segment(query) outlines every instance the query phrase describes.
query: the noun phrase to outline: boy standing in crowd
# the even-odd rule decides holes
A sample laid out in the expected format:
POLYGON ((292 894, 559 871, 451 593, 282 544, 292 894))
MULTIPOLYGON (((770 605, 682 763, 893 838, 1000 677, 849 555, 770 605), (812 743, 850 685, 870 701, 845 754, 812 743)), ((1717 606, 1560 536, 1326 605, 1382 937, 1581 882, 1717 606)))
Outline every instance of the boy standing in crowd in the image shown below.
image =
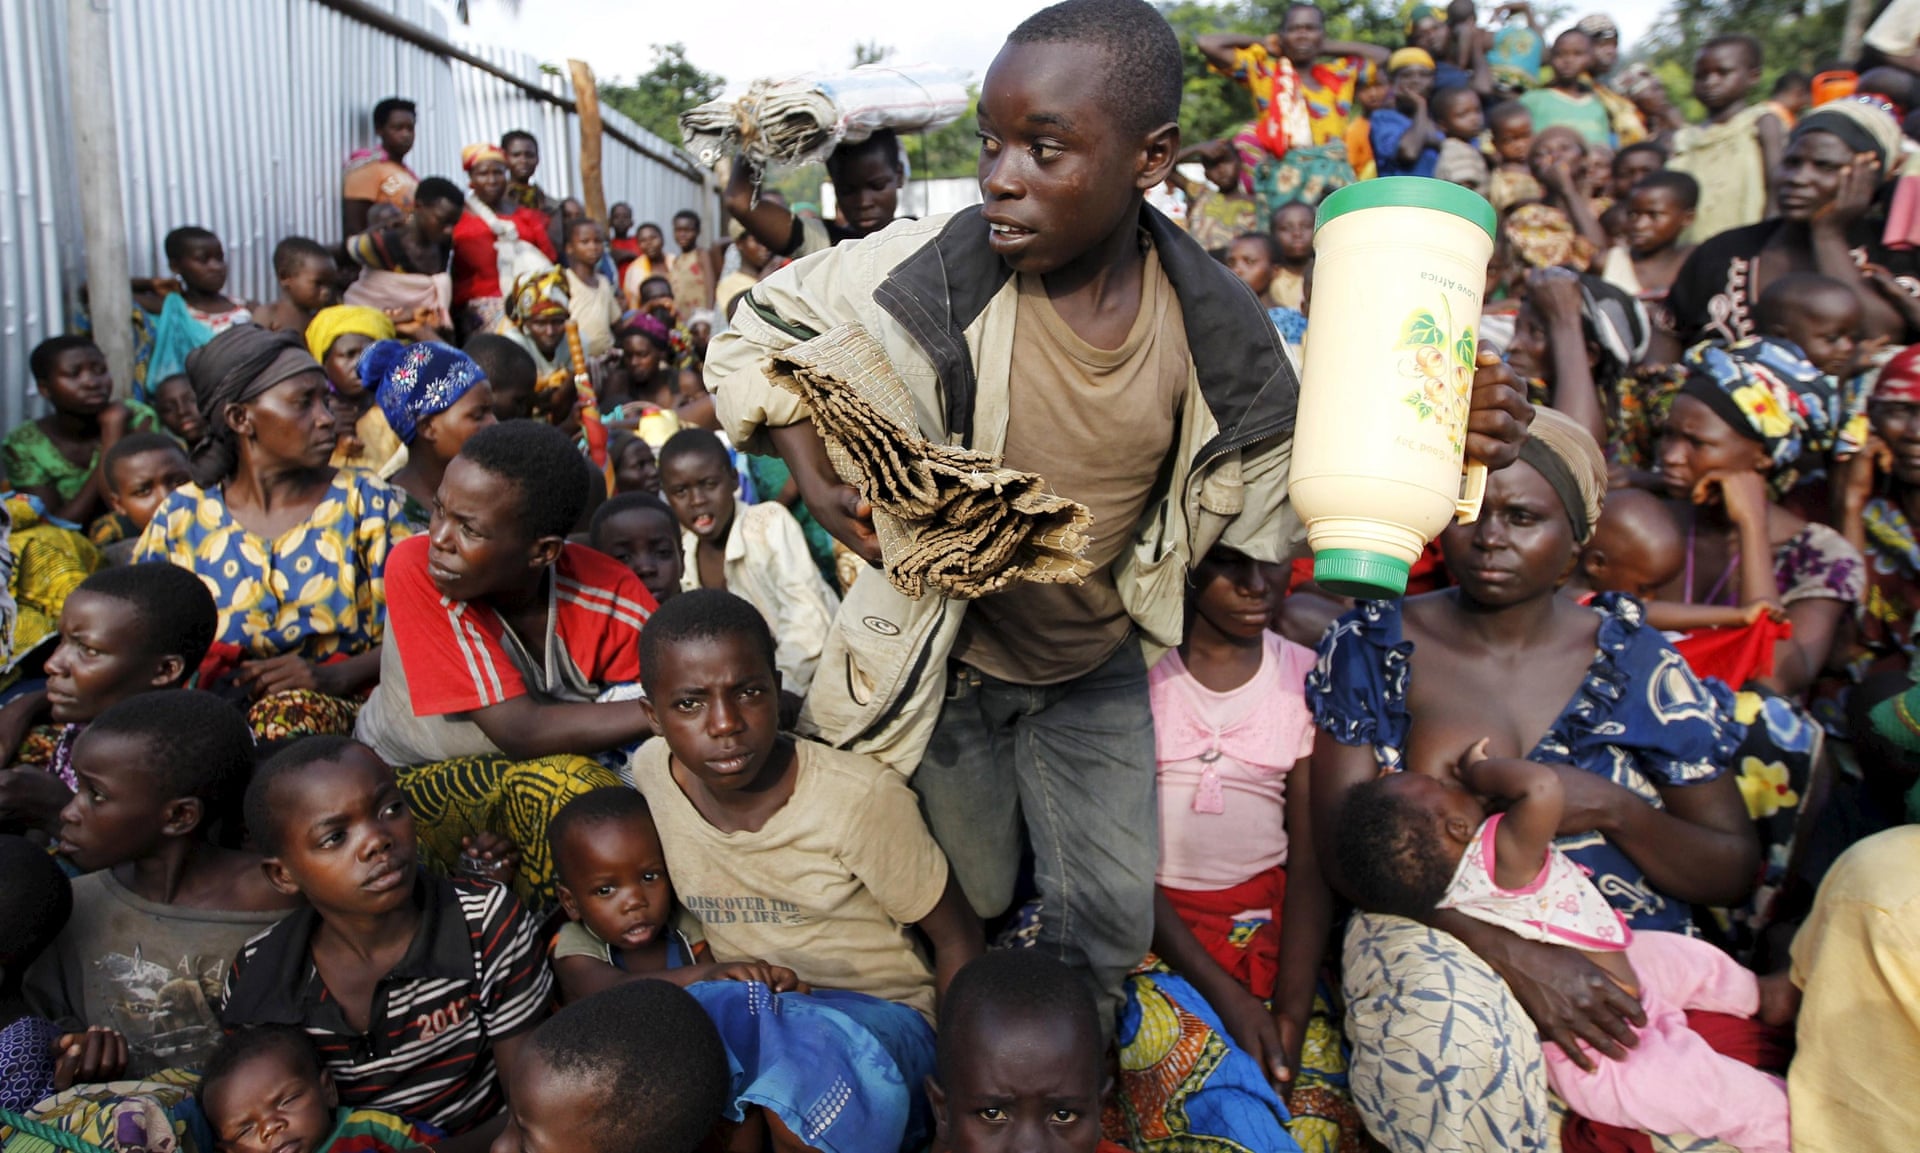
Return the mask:
MULTIPOLYGON (((1182 50, 1167 22, 1144 0, 1064 0, 1017 27, 987 73, 980 101, 982 209, 895 226, 876 237, 798 262, 751 289, 708 365, 723 420, 736 445, 778 449, 822 524, 869 562, 881 557, 866 505, 833 471, 805 408, 762 375, 765 356, 844 323, 859 323, 881 342, 916 396, 926 436, 998 454, 1006 467, 1035 471, 1093 511, 1092 572, 1080 586, 1027 584, 973 602, 904 596, 883 580, 857 580, 829 638, 802 727, 829 743, 870 753, 907 773, 975 911, 995 915, 1011 903, 1024 839, 1033 845, 1043 909, 1038 944, 1090 978, 1110 1028, 1125 975, 1149 946, 1157 841, 1146 658, 1179 641, 1186 569, 1218 541, 1276 563, 1300 532, 1285 497, 1297 383, 1260 303, 1142 197, 1165 180, 1179 151, 1182 50)), ((1481 377, 1479 429, 1518 442, 1526 410, 1505 378, 1481 377)))

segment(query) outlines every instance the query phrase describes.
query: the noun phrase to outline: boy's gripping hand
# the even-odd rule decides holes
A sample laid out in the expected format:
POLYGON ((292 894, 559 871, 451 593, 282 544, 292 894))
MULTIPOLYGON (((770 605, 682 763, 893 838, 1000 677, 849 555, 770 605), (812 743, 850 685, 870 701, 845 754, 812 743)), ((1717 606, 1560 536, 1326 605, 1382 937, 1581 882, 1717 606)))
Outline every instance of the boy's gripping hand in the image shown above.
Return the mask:
POLYGON ((1466 446, 1467 457, 1485 464, 1492 470, 1502 469, 1515 462, 1534 414, 1521 380, 1492 349, 1483 345, 1478 350, 1471 394, 1466 446))
POLYGON ((511 885, 517 870, 520 853, 511 839, 490 831, 483 831, 475 835, 462 838, 462 850, 458 867, 459 874, 470 879, 511 885))
POLYGON ((810 420, 768 430, 782 459, 786 463, 806 505, 819 523, 836 539, 869 564, 880 565, 882 556, 872 521, 872 509, 855 488, 842 481, 828 459, 823 441, 810 420))
POLYGON ((127 1042, 120 1033, 104 1027, 91 1027, 86 1032, 63 1035, 55 1042, 55 1063, 54 1084, 56 1091, 64 1091, 76 1084, 97 1083, 118 1079, 124 1071, 127 1061, 127 1042))

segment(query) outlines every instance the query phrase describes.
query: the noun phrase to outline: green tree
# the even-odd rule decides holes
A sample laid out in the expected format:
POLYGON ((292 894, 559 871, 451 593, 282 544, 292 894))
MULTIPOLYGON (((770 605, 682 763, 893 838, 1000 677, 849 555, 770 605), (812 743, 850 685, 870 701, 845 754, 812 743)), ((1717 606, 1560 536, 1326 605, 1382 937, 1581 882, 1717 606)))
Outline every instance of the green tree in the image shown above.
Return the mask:
POLYGON ((684 44, 652 45, 653 67, 629 82, 617 78, 599 85, 600 98, 604 104, 624 114, 654 134, 674 143, 680 142, 679 116, 689 109, 718 97, 725 85, 723 76, 701 70, 686 58, 684 44))

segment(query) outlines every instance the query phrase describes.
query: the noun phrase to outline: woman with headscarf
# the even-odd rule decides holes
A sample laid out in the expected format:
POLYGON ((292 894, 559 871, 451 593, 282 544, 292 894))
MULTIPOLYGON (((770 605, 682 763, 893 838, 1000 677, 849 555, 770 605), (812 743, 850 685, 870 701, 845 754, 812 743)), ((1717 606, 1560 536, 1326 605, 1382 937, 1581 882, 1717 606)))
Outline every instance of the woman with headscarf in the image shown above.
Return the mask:
MULTIPOLYGON (((1494 756, 1519 756, 1555 767, 1568 808, 1560 847, 1580 864, 1634 929, 1685 930, 1694 904, 1735 904, 1750 890, 1760 857, 1729 759, 1743 729, 1726 713, 1727 693, 1696 679, 1631 597, 1603 595, 1586 607, 1558 594, 1600 515, 1608 477, 1600 447, 1576 420, 1539 407, 1517 464, 1491 475, 1479 519, 1447 528, 1439 542, 1458 587, 1400 601, 1364 602, 1330 628, 1306 688, 1320 728, 1310 774, 1311 846, 1292 843, 1289 854, 1316 851, 1327 884, 1344 891, 1332 837, 1351 789, 1386 772, 1421 772, 1451 781, 1457 761, 1483 739, 1494 756)), ((1545 1038, 1572 1053, 1582 1040, 1594 1047, 1576 1062, 1620 1057, 1638 1003, 1577 951, 1532 942, 1449 909, 1426 921, 1358 913, 1345 931, 1343 966, 1353 1096, 1373 1135, 1392 1148, 1443 1151, 1546 1148, 1550 1112, 1540 1047, 1545 1038)))
POLYGON ((1222 35, 1200 36, 1197 46, 1212 68, 1247 88, 1255 105, 1256 119, 1233 138, 1241 154, 1248 189, 1261 199, 1265 216, 1296 199, 1313 204, 1356 178, 1345 141, 1363 62, 1385 66, 1389 51, 1371 44, 1327 41, 1324 15, 1316 5, 1298 1, 1287 6, 1279 32, 1269 37, 1222 35))
POLYGON ((1834 529, 1808 521, 1780 506, 1777 498, 1793 486, 1803 468, 1818 462, 1833 446, 1838 430, 1839 405, 1835 383, 1788 342, 1760 338, 1725 348, 1705 343, 1689 351, 1683 361, 1685 378, 1671 404, 1660 449, 1660 476, 1686 530, 1687 552, 1684 572, 1662 592, 1663 599, 1702 604, 1774 603, 1785 609, 1793 634, 1778 643, 1769 687, 1789 698, 1801 698, 1828 661, 1840 626, 1864 593, 1865 571, 1859 551, 1834 529))
POLYGON ((426 531, 433 503, 446 468, 473 434, 495 422, 492 388, 479 366, 463 352, 443 344, 427 342, 411 345, 388 339, 371 346, 359 362, 359 373, 368 391, 374 395, 385 422, 407 449, 405 461, 387 480, 405 495, 404 517, 415 530, 426 531))
POLYGON ((1864 449, 1836 465, 1832 488, 1833 524, 1864 558, 1869 592, 1856 616, 1855 649, 1848 666, 1856 680, 1888 672, 1905 676, 1919 647, 1913 628, 1920 610, 1920 467, 1920 344, 1897 353, 1878 373, 1867 408, 1872 435, 1864 449))
POLYGON ((511 291, 505 301, 505 316, 494 330, 516 342, 534 358, 537 378, 543 380, 561 372, 571 375, 574 370, 566 336, 566 330, 570 314, 570 297, 564 271, 557 268, 525 275, 512 282, 511 291))
POLYGON ((202 670, 203 688, 229 684, 252 699, 250 720, 260 740, 350 731, 361 698, 379 675, 379 649, 385 634, 384 570, 389 547, 409 535, 399 494, 366 471, 329 465, 337 432, 326 375, 297 335, 238 325, 188 356, 187 372, 209 432, 191 452, 193 483, 178 488, 162 504, 136 548, 135 561, 169 561, 201 576, 220 607, 214 652, 202 670))
POLYGON ((460 338, 478 331, 490 331, 504 317, 506 292, 520 276, 552 268, 558 255, 548 234, 547 217, 515 199, 508 191, 508 171, 505 153, 493 144, 474 144, 462 150, 462 163, 471 183, 465 211, 453 228, 453 305, 460 338))
POLYGON ((354 305, 340 305, 321 310, 304 332, 308 350, 321 365, 329 382, 339 438, 330 462, 335 468, 349 467, 366 468, 380 473, 404 448, 374 406, 372 393, 363 386, 356 366, 366 350, 378 341, 396 339, 395 323, 379 309, 354 305))
POLYGON ((1886 181, 1897 167, 1902 147, 1899 123, 1881 100, 1852 97, 1818 107, 1801 120, 1791 135, 1776 179, 1780 217, 1718 234, 1697 247, 1678 272, 1668 297, 1679 341, 1661 340, 1652 358, 1665 364, 1677 360, 1680 349, 1707 339, 1730 343, 1759 335, 1754 313, 1761 294, 1776 278, 1798 270, 1816 272, 1847 284, 1862 302, 1864 320, 1861 337, 1884 337, 1900 345, 1918 335, 1895 300, 1920 297, 1920 256, 1884 245, 1886 181))
POLYGON ((1643 304, 1601 278, 1550 267, 1530 273, 1506 353, 1509 364, 1529 385, 1530 398, 1537 404, 1549 405, 1579 422, 1606 450, 1610 463, 1626 470, 1651 470, 1661 397, 1651 394, 1634 372, 1648 348, 1651 327, 1643 304))

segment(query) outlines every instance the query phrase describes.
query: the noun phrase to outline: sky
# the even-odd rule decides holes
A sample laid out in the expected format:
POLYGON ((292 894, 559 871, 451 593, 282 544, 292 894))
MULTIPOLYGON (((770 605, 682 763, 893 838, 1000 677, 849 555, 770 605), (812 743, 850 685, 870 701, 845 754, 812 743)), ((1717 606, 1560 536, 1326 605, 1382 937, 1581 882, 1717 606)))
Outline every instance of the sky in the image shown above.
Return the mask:
MULTIPOLYGON (((894 49, 894 62, 956 65, 970 69, 978 80, 1010 30, 1046 0, 874 0, 708 0, 680 5, 658 0, 522 0, 517 16, 500 0, 471 0, 472 24, 454 36, 514 47, 556 64, 573 57, 586 60, 601 80, 633 76, 651 67, 651 44, 678 41, 686 45, 688 59, 703 70, 722 74, 735 90, 758 77, 851 66, 855 44, 872 41, 894 49), (686 17, 709 12, 707 19, 686 17)), ((1656 22, 1665 0, 1576 0, 1575 11, 1607 10, 1622 27, 1623 46, 1629 48, 1656 22)))

